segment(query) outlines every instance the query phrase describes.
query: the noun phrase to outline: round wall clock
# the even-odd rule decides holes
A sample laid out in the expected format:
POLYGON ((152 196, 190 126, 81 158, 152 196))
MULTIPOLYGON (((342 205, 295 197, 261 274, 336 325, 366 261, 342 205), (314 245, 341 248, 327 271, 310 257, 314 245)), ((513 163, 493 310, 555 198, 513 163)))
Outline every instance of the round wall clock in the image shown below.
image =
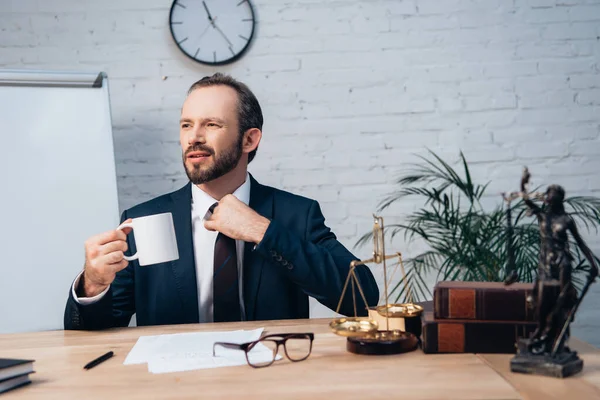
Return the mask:
POLYGON ((253 37, 255 28, 255 17, 253 7, 249 0, 174 0, 171 6, 169 20, 171 34, 176 44, 183 53, 197 62, 210 65, 221 65, 233 62, 243 55, 248 48, 253 37))

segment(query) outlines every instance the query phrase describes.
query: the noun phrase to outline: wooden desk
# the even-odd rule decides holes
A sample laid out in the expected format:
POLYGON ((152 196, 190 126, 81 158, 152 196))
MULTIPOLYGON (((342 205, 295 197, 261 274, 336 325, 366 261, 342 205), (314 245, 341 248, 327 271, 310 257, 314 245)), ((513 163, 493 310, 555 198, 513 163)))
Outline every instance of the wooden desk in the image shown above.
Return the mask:
POLYGON ((98 332, 64 331, 0 335, 0 357, 25 358, 36 359, 31 385, 0 395, 1 400, 17 398, 22 399, 72 398, 84 399, 213 398, 240 398, 273 399, 277 398, 376 399, 402 398, 407 399, 584 399, 600 398, 600 350, 576 340, 571 340, 571 346, 581 352, 585 368, 581 374, 564 380, 511 373, 508 368, 511 355, 483 355, 467 354, 425 355, 419 350, 405 354, 389 356, 360 356, 345 351, 345 339, 330 333, 327 319, 301 320, 169 326, 117 329, 98 332), (291 364, 286 358, 267 368, 259 369, 243 366, 154 375, 148 372, 145 364, 125 366, 123 362, 139 336, 182 332, 251 329, 263 326, 269 332, 316 332, 312 355, 305 361, 291 364), (109 350, 115 351, 115 357, 91 370, 83 370, 82 365, 109 350))

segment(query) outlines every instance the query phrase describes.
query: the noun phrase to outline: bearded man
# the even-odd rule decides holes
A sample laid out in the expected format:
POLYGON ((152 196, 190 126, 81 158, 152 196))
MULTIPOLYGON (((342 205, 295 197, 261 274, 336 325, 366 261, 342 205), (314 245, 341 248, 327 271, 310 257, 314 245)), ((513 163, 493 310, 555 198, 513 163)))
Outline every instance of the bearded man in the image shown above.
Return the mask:
MULTIPOLYGON (((64 320, 64 329, 99 329, 128 326, 135 313, 138 326, 192 323, 309 318, 309 296, 335 311, 352 261, 358 259, 346 249, 327 226, 318 202, 259 183, 246 169, 255 156, 262 136, 263 115, 258 100, 247 86, 231 77, 217 73, 192 84, 182 107, 179 129, 184 169, 190 181, 182 188, 143 203, 122 212, 121 221, 154 214, 172 213, 179 254, 178 260, 141 267, 137 260, 126 261, 124 255, 135 252, 135 244, 127 230, 114 229, 89 238, 85 244, 85 267, 70 287, 64 320)), ((379 297, 378 288, 369 267, 360 265, 356 272, 368 304, 364 304, 360 295, 356 297, 358 315, 367 315, 367 307, 376 305, 379 297)), ((352 293, 347 291, 340 308, 340 314, 354 314, 352 293)))

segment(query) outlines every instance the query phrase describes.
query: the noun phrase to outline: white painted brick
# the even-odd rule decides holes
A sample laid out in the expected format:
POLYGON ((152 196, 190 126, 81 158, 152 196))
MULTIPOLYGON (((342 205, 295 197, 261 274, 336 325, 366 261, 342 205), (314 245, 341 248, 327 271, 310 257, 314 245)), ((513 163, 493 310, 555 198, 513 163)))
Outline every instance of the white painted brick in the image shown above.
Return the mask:
POLYGON ((291 156, 286 158, 279 158, 271 163, 272 168, 276 170, 288 171, 289 170, 322 170, 325 168, 326 164, 325 156, 320 152, 316 155, 298 152, 295 156, 291 156))
POLYGON ((540 60, 538 63, 538 71, 542 74, 546 75, 567 74, 592 73, 594 72, 594 66, 596 61, 593 57, 589 59, 557 60, 540 60))
POLYGON ((569 17, 570 21, 588 21, 593 20, 597 21, 600 20, 600 5, 596 4, 590 5, 579 5, 569 8, 569 17))
POLYGON ((39 12, 56 12, 95 11, 113 11, 136 10, 141 11, 151 9, 160 9, 168 11, 170 4, 162 0, 150 0, 141 2, 138 0, 124 0, 105 2, 100 3, 94 0, 84 0, 80 1, 66 0, 45 0, 41 1, 36 1, 33 9, 39 12))
POLYGON ((505 144, 534 143, 546 141, 546 132, 544 128, 536 127, 538 128, 530 127, 523 128, 516 126, 504 129, 495 129, 493 132, 493 142, 499 144, 505 144))
POLYGON ((582 124, 569 126, 555 126, 546 128, 547 134, 550 140, 558 139, 571 138, 574 140, 586 140, 595 139, 600 136, 600 125, 597 123, 582 124))
POLYGON ((600 88, 600 72, 592 75, 576 75, 569 77, 568 81, 569 83, 569 87, 575 89, 583 89, 600 88))
POLYGON ((320 70, 334 66, 338 69, 353 68, 368 68, 372 66, 373 60, 368 57, 362 57, 356 53, 327 53, 323 54, 317 53, 319 54, 312 54, 302 55, 301 60, 303 70, 309 70, 313 69, 320 70))
POLYGON ((463 103, 465 111, 478 111, 495 110, 512 109, 516 108, 517 102, 515 94, 506 94, 498 93, 488 96, 466 97, 463 98, 463 103))
MULTIPOLYGON (((372 209, 363 210, 362 212, 354 213, 354 216, 360 216, 364 218, 370 218, 370 212, 376 211, 376 205, 386 196, 395 189, 388 184, 394 182, 391 174, 388 174, 386 182, 387 184, 378 184, 374 182, 365 182, 363 186, 357 185, 348 185, 341 188, 339 195, 341 202, 358 203, 367 199, 372 208, 372 209)), ((353 205, 352 209, 356 209, 353 205)))
POLYGON ((282 181, 282 185, 289 187, 297 187, 304 186, 308 184, 315 185, 328 185, 335 184, 337 180, 333 174, 325 174, 321 171, 317 170, 313 170, 307 171, 308 170, 292 171, 281 171, 282 181))
POLYGON ((515 121, 516 121, 518 112, 515 110, 494 110, 492 111, 480 111, 472 113, 467 116, 458 116, 458 121, 456 121, 456 117, 452 116, 453 118, 448 117, 448 121, 444 123, 454 122, 456 125, 465 129, 474 129, 489 128, 493 129, 498 128, 503 128, 514 125, 515 121))
POLYGON ((598 34, 598 22, 574 22, 576 23, 553 24, 545 29, 542 34, 542 38, 549 40, 565 40, 588 39, 593 37, 598 34))
POLYGON ((297 57, 281 56, 267 56, 255 57, 248 57, 245 67, 249 68, 256 72, 267 72, 272 70, 274 65, 278 65, 278 69, 281 71, 297 71, 300 67, 301 59, 297 57))
POLYGON ((432 147, 441 144, 441 137, 445 135, 448 132, 428 131, 424 130, 414 131, 410 131, 402 130, 404 131, 397 132, 383 136, 382 139, 385 149, 394 149, 432 147))
POLYGON ((13 13, 15 14, 25 12, 29 12, 35 9, 35 4, 33 4, 31 0, 29 1, 10 0, 6 1, 0 3, 0 12, 5 13, 13 13))
POLYGON ((367 17, 363 15, 360 15, 353 18, 349 21, 350 23, 351 31, 356 34, 388 32, 390 31, 390 23, 388 18, 384 17, 367 17))
POLYGON ((461 81, 480 80, 484 78, 483 69, 482 65, 478 63, 468 64, 451 65, 430 66, 425 69, 431 82, 449 82, 456 83, 461 81))
MULTIPOLYGON (((366 168, 376 168, 382 166, 383 164, 388 171, 401 166, 413 153, 423 151, 424 146, 413 146, 408 143, 396 146, 392 148, 381 151, 375 151, 371 152, 364 157, 360 157, 360 165, 366 168)), ((354 164, 356 166, 356 159, 354 164)))
POLYGON ((541 125, 546 126, 559 124, 567 120, 569 114, 568 110, 561 108, 555 109, 534 109, 520 110, 516 118, 516 124, 523 126, 539 126, 541 125))
POLYGON ((456 97, 455 98, 443 97, 437 97, 436 100, 436 107, 439 111, 444 112, 454 112, 459 111, 463 109, 463 103, 460 98, 456 97))
POLYGON ((483 92, 486 93, 491 93, 508 92, 513 93, 515 89, 514 79, 494 79, 492 80, 488 79, 486 80, 477 80, 460 82, 459 87, 458 87, 461 94, 466 96, 477 95, 483 92))
POLYGON ((483 75, 490 78, 497 78, 510 77, 512 78, 520 76, 532 76, 538 74, 537 63, 533 61, 517 61, 509 63, 505 62, 495 63, 486 63, 483 67, 483 75))
POLYGON ((593 106, 581 106, 569 109, 569 121, 575 123, 581 122, 582 123, 597 123, 600 110, 600 108, 593 106))
POLYGON ((439 136, 439 146, 452 145, 458 145, 462 147, 467 145, 480 144, 492 144, 492 136, 491 132, 479 131, 475 132, 467 131, 446 131, 442 132, 439 136))
POLYGON ((417 9, 419 14, 423 15, 430 14, 449 14, 464 10, 466 6, 465 2, 458 0, 445 0, 444 2, 440 2, 433 0, 418 0, 417 5, 417 9))
POLYGON ((527 77, 517 78, 515 85, 517 94, 518 93, 536 94, 537 93, 541 94, 550 91, 569 89, 567 77, 558 75, 552 75, 554 76, 549 76, 527 77))
POLYGON ((335 179, 336 183, 345 186, 359 185, 360 186, 367 182, 370 184, 379 184, 388 182, 389 180, 388 174, 386 170, 382 168, 364 169, 358 162, 354 168, 345 169, 337 172, 335 179))
POLYGON ((569 156, 569 157, 562 160, 552 160, 547 163, 547 170, 546 174, 551 177, 555 177, 579 175, 597 175, 598 170, 596 161, 586 156, 575 156, 571 150, 569 156))
POLYGON ((555 127, 547 128, 549 136, 553 138, 559 138, 570 137, 574 140, 584 140, 597 139, 600 135, 600 125, 596 122, 597 123, 581 124, 576 125, 561 127, 555 127))
POLYGON ((433 111, 435 107, 433 99, 415 99, 413 100, 401 97, 389 100, 377 99, 369 102, 367 98, 364 101, 352 103, 348 102, 342 102, 331 104, 307 104, 302 107, 304 114, 311 115, 318 118, 327 117, 341 117, 349 114, 357 116, 369 116, 395 114, 405 114, 429 112, 433 111))
POLYGON ((337 135, 331 138, 332 147, 331 147, 332 151, 338 151, 342 153, 349 151, 361 151, 380 150, 385 148, 384 141, 384 134, 357 134, 349 131, 346 135, 337 135))
POLYGON ((571 144, 569 148, 569 155, 575 155, 598 156, 600 153, 600 142, 594 140, 586 141, 582 140, 571 144))
POLYGON ((590 90, 583 90, 577 93, 576 100, 577 103, 583 105, 600 105, 600 89, 594 89, 590 90))
POLYGON ((390 18, 390 28, 392 32, 407 32, 416 29, 424 31, 434 31, 455 29, 460 27, 459 16, 455 14, 448 14, 444 15, 426 15, 395 17, 390 18))
POLYGON ((574 103, 576 92, 571 90, 550 90, 545 93, 535 93, 521 92, 518 97, 519 108, 523 109, 536 108, 550 108, 572 106, 574 103))
POLYGON ((587 56, 592 54, 591 50, 584 45, 579 45, 568 42, 553 42, 541 44, 525 42, 517 44, 516 53, 517 59, 536 60, 546 58, 570 58, 578 56, 587 56))
POLYGON ((520 14, 522 22, 530 24, 545 24, 557 22, 569 21, 569 9, 566 7, 552 7, 547 8, 520 8, 520 14))
POLYGON ((551 143, 545 142, 541 142, 531 146, 517 145, 516 152, 517 157, 524 159, 531 158, 529 159, 544 158, 550 158, 554 159, 563 157, 569 155, 569 147, 568 143, 555 142, 551 143))
POLYGON ((292 37, 306 35, 312 35, 317 37, 321 34, 334 34, 338 35, 343 34, 349 34, 352 30, 350 22, 345 20, 329 20, 327 24, 323 24, 321 20, 317 19, 311 19, 313 20, 295 21, 287 21, 275 23, 266 23, 261 25, 261 33, 265 38, 276 37, 292 37))
POLYGON ((149 162, 150 160, 140 159, 142 160, 130 161, 132 162, 127 161, 120 163, 117 167, 117 174, 120 176, 137 176, 141 177, 164 176, 177 175, 181 173, 181 165, 179 164, 162 163, 157 159, 152 160, 154 162, 149 162))
POLYGON ((469 163, 490 162, 505 161, 509 161, 515 159, 515 149, 512 147, 507 147, 495 145, 481 145, 472 147, 468 154, 468 159, 469 163))

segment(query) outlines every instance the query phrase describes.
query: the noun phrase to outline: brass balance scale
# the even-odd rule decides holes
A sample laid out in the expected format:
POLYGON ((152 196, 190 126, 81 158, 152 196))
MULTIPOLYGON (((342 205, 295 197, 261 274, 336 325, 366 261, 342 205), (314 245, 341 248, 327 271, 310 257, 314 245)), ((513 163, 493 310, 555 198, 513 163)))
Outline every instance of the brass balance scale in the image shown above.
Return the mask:
POLYGON ((354 308, 354 316, 337 318, 332 320, 329 325, 333 332, 340 336, 347 337, 347 350, 352 353, 377 355, 402 353, 415 350, 419 343, 421 316, 423 309, 420 305, 414 304, 412 294, 408 288, 401 253, 386 255, 384 241, 384 226, 382 217, 373 215, 374 220, 373 231, 374 249, 372 258, 367 260, 355 260, 350 263, 350 269, 336 310, 338 314, 347 289, 351 285, 354 308), (364 304, 368 304, 355 271, 356 266, 369 263, 383 264, 385 304, 369 308, 369 317, 357 317, 355 288, 358 288, 364 304), (398 257, 398 262, 392 274, 391 279, 400 265, 402 271, 403 280, 410 302, 398 304, 390 304, 388 298, 388 285, 386 260, 398 257), (412 326, 417 328, 418 332, 409 332, 406 328, 412 321, 412 326), (380 324, 385 321, 385 330, 380 324), (390 319, 394 328, 390 330, 390 319))

